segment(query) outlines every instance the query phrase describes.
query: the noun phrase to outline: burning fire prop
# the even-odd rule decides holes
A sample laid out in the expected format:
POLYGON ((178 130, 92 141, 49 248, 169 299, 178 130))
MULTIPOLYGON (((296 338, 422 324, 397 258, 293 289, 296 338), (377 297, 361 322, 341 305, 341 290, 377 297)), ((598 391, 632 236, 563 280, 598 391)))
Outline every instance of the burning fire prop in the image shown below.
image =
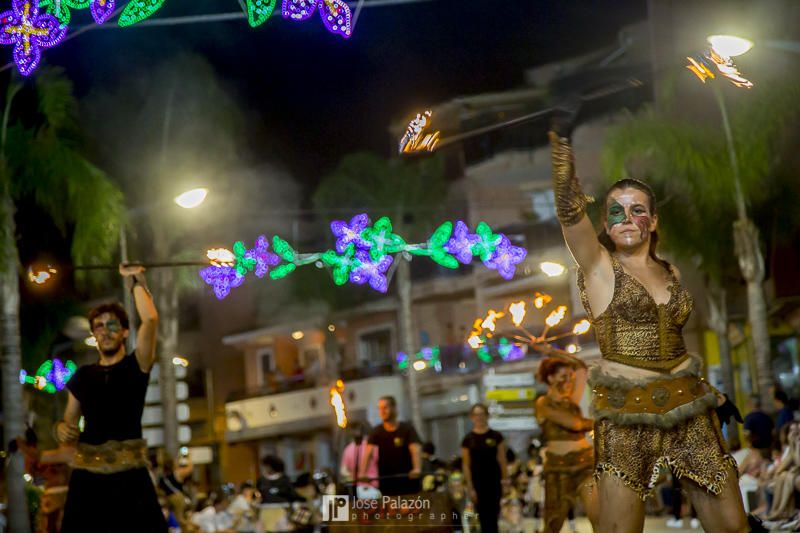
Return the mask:
MULTIPOLYGON (((537 335, 533 334, 523 324, 528 311, 528 301, 522 300, 510 304, 505 311, 488 310, 486 317, 476 318, 467 342, 481 361, 488 363, 493 360, 492 352, 496 352, 504 360, 514 360, 523 358, 527 352, 523 347, 528 346, 543 353, 558 349, 552 343, 567 337, 583 335, 588 332, 591 326, 588 320, 584 319, 576 323, 570 331, 550 336, 548 334, 565 319, 568 308, 564 305, 558 305, 546 316, 541 334, 537 335), (507 336, 497 333, 498 325, 496 320, 509 316, 514 327, 514 333, 507 336)), ((537 292, 531 303, 535 309, 544 309, 552 300, 551 296, 537 292)), ((578 343, 570 343, 563 349, 568 353, 576 353, 579 349, 578 343)))
MULTIPOLYGON (((731 56, 724 53, 716 48, 712 42, 711 47, 706 53, 700 54, 693 57, 687 57, 689 64, 685 67, 694 73, 704 84, 708 78, 715 79, 717 74, 725 78, 737 87, 744 88, 752 88, 754 83, 743 77, 734 63, 731 56)), ((739 52, 728 52, 735 54, 739 52)))
POLYGON ((409 124, 405 133, 401 139, 399 145, 399 154, 406 154, 416 152, 429 151, 433 151, 439 143, 440 137, 440 131, 435 131, 431 133, 424 132, 429 125, 432 114, 431 110, 426 110, 423 114, 418 114, 409 124))
POLYGON ((330 389, 330 404, 333 408, 337 419, 337 425, 341 428, 347 428, 347 419, 345 402, 342 394, 345 388, 344 382, 339 378, 334 385, 330 389))

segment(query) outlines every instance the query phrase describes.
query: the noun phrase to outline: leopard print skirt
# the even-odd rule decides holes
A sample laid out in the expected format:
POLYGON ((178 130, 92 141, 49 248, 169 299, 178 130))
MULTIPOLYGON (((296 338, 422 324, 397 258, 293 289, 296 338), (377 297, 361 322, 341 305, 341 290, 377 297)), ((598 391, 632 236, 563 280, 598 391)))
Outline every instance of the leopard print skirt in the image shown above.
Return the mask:
POLYGON ((678 478, 688 478, 715 495, 721 493, 731 472, 737 472, 735 461, 729 453, 715 411, 709 410, 686 420, 671 428, 664 429, 648 425, 622 425, 607 419, 597 421, 595 425, 595 475, 598 479, 604 473, 617 477, 643 500, 653 493, 662 468, 669 468, 678 478))

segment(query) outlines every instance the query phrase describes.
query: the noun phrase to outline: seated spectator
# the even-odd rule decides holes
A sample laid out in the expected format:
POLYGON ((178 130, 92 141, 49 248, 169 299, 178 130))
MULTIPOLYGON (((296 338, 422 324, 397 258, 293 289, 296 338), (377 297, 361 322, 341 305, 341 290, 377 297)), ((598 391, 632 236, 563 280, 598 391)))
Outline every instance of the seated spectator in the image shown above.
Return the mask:
POLYGON ((296 493, 289 479, 285 474, 285 469, 284 462, 279 458, 270 454, 262 459, 262 476, 258 479, 257 488, 261 495, 261 503, 283 503, 295 501, 299 501, 302 499, 296 493))
POLYGON ((257 515, 256 500, 257 494, 252 483, 246 480, 240 487, 240 491, 228 508, 228 512, 231 517, 233 527, 237 533, 255 533, 258 526, 257 521, 257 515))
POLYGON ((792 422, 789 426, 788 434, 789 446, 788 452, 781 460, 772 473, 773 500, 768 519, 774 521, 790 519, 797 513, 795 502, 795 494, 800 488, 800 424, 792 422))

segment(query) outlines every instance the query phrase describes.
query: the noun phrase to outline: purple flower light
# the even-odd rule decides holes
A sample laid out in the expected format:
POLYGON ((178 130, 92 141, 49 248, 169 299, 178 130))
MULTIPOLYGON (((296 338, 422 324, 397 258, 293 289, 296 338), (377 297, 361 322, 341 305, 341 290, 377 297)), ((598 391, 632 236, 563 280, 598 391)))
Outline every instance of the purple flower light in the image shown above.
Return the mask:
POLYGON ((480 237, 475 234, 471 234, 467 225, 462 221, 457 221, 452 236, 444 246, 445 250, 456 257, 461 264, 467 264, 471 263, 473 256, 472 249, 474 245, 480 242, 480 237))
POLYGON ((510 280, 514 276, 516 265, 523 261, 527 255, 527 251, 523 248, 512 245, 507 236, 502 235, 499 243, 492 254, 484 263, 487 268, 496 269, 503 279, 510 280))
POLYGON ((372 243, 362 238, 361 234, 369 223, 369 217, 365 214, 359 214, 352 218, 349 225, 344 221, 333 221, 330 226, 333 234, 337 238, 336 245, 336 249, 339 254, 343 254, 349 244, 354 244, 357 250, 368 250, 372 245, 372 243))
POLYGON ((102 24, 107 21, 114 11, 116 6, 116 0, 92 0, 90 10, 93 18, 97 24, 102 24))
POLYGON ((7 45, 14 45, 13 54, 14 61, 23 76, 28 76, 37 68, 41 60, 41 50, 55 46, 65 39, 67 31, 67 26, 61 27, 56 17, 50 14, 39 14, 38 0, 13 0, 12 10, 0 13, 0 44, 7 45))
POLYGON ((221 300, 227 296, 232 288, 239 287, 243 283, 245 278, 237 272, 234 267, 226 266, 210 266, 200 270, 200 275, 204 282, 213 287, 216 297, 221 300))
POLYGON ((320 16, 327 30, 332 33, 339 35, 345 38, 349 38, 352 33, 352 19, 350 7, 344 0, 283 0, 282 5, 282 14, 283 18, 301 22, 309 19, 313 14, 315 10, 319 9, 320 16))
POLYGON ((349 38, 352 32, 351 13, 349 6, 342 0, 318 0, 319 12, 326 29, 330 32, 341 36, 345 38, 349 38))
POLYGON ((359 251, 356 255, 359 264, 350 274, 350 282, 361 285, 367 283, 374 289, 385 294, 388 289, 388 282, 386 273, 393 260, 391 256, 383 256, 380 260, 373 262, 368 252, 364 251, 359 251))
POLYGON ((281 261, 280 256, 268 251, 269 245, 268 239, 263 234, 256 240, 255 247, 247 251, 245 256, 256 260, 255 274, 258 278, 262 278, 269 272, 269 267, 278 265, 281 261))

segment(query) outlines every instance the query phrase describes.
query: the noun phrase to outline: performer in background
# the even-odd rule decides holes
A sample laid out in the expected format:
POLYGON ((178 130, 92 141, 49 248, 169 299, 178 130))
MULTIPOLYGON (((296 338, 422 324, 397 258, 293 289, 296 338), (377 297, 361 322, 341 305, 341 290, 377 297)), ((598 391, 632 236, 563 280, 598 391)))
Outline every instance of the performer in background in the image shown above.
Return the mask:
POLYGON ((604 361, 590 373, 595 423, 595 456, 599 501, 598 531, 603 533, 642 531, 644 524, 644 499, 652 493, 659 467, 669 467, 676 476, 686 479, 684 486, 705 530, 720 533, 747 531, 748 526, 737 482, 736 466, 721 433, 718 412, 723 419, 739 413, 731 403, 702 379, 700 361, 688 356, 681 332, 693 307, 692 298, 680 282, 680 272, 656 254, 658 220, 655 196, 649 186, 635 179, 622 179, 612 186, 603 199, 603 229, 598 237, 585 211, 589 198, 583 193, 575 173, 572 148, 567 138, 550 132, 556 210, 568 246, 579 267, 578 284, 582 301, 596 334, 604 361))
POLYGON ((545 490, 544 519, 546 533, 558 533, 578 498, 582 501, 593 527, 597 518, 597 493, 593 478, 594 466, 593 447, 586 437, 586 433, 593 429, 593 420, 583 417, 579 404, 585 388, 587 371, 585 364, 577 358, 554 355, 549 356, 540 362, 537 372, 537 379, 548 386, 548 393, 536 399, 535 411, 545 442, 544 478, 545 490))
POLYGON ((129 318, 119 303, 99 305, 89 313, 89 324, 97 342, 98 362, 80 367, 68 384, 68 401, 63 420, 57 423, 57 436, 62 443, 78 443, 65 508, 62 533, 163 533, 168 529, 156 496, 155 489, 147 468, 146 441, 142 439, 141 420, 150 373, 155 357, 158 316, 151 296, 146 286, 142 267, 121 265, 119 271, 130 287, 141 323, 133 352, 126 354, 125 345, 129 332, 129 318), (81 415, 86 423, 82 433, 77 427, 81 415))

